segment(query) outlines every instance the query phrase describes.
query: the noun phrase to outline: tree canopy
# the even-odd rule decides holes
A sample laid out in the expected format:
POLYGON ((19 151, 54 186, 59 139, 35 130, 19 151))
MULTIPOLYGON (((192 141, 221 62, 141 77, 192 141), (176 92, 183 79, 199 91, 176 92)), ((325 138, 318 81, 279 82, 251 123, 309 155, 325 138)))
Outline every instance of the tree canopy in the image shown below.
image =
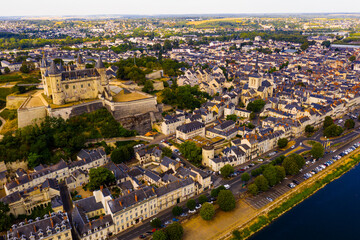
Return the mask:
POLYGON ((324 148, 322 144, 317 142, 315 143, 314 143, 311 150, 310 149, 310 154, 315 158, 317 159, 323 157, 324 155, 324 148))
POLYGON ((236 204, 235 198, 233 194, 230 190, 221 190, 219 193, 217 200, 217 202, 219 206, 220 209, 224 211, 230 211, 234 209, 236 204))
POLYGON ((267 103, 264 100, 260 99, 256 100, 255 100, 251 102, 247 105, 247 110, 250 111, 257 113, 261 111, 265 105, 267 103))
POLYGON ((282 164, 286 172, 286 174, 290 175, 294 175, 298 173, 305 163, 305 161, 303 157, 297 154, 293 153, 285 158, 282 164))
POLYGON ((281 138, 279 139, 277 145, 278 143, 278 147, 283 148, 285 148, 288 144, 288 139, 286 138, 281 138))
POLYGON ((208 221, 212 219, 213 219, 213 218, 215 214, 215 209, 213 205, 209 203, 208 204, 207 202, 203 204, 200 210, 200 215, 203 219, 208 221))
POLYGON ((221 175, 225 178, 227 178, 231 175, 230 174, 234 173, 234 169, 233 166, 229 165, 231 164, 227 164, 223 166, 220 170, 221 175))
POLYGON ((180 145, 179 149, 181 153, 186 158, 194 164, 197 165, 201 164, 202 156, 202 150, 199 146, 198 148, 195 143, 190 141, 186 141, 180 145))
POLYGON ((342 127, 335 124, 333 124, 329 126, 324 129, 324 136, 329 137, 335 137, 339 136, 343 133, 343 129, 342 127))
POLYGON ((267 179, 262 175, 260 175, 256 177, 254 182, 258 189, 258 190, 263 192, 268 190, 269 188, 269 183, 267 179))
POLYGON ((99 189, 100 189, 100 186, 105 185, 103 186, 108 186, 114 183, 115 183, 115 177, 112 171, 109 170, 103 167, 100 167, 96 168, 91 168, 89 172, 89 179, 88 188, 92 191, 99 189))

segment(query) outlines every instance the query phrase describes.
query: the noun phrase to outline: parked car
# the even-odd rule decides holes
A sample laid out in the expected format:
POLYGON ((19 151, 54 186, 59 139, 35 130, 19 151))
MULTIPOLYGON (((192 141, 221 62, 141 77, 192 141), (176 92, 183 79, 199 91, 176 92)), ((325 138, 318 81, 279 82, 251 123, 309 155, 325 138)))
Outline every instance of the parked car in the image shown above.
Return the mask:
POLYGON ((187 213, 183 213, 179 216, 181 217, 185 217, 189 215, 187 213))
POLYGON ((228 189, 226 190, 230 189, 230 185, 229 184, 226 184, 224 185, 225 189, 228 189))
POLYGON ((146 235, 144 234, 142 234, 138 237, 141 239, 147 238, 146 237, 146 235))
POLYGON ((195 207, 195 209, 200 209, 202 205, 201 204, 197 204, 195 207))
POLYGON ((174 222, 178 222, 180 220, 176 218, 173 218, 172 221, 174 222))
POLYGON ((196 209, 192 210, 189 210, 188 213, 191 214, 196 213, 196 209))
POLYGON ((266 197, 267 200, 271 202, 274 200, 270 197, 266 197))

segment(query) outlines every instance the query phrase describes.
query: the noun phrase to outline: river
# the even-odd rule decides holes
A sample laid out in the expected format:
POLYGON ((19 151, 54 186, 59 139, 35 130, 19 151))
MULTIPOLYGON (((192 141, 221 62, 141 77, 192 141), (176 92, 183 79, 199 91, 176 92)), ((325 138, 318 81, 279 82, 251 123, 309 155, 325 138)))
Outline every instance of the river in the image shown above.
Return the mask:
POLYGON ((336 180, 330 183, 310 197, 280 217, 271 224, 250 238, 252 240, 305 240, 320 240, 324 239, 329 240, 336 240, 343 239, 345 240, 360 239, 360 167, 359 165, 336 180))

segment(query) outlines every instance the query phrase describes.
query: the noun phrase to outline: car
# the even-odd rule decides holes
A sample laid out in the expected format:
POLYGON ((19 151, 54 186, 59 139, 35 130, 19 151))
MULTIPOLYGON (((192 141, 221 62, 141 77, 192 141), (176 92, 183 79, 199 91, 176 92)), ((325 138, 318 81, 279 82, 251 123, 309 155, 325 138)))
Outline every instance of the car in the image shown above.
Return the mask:
POLYGON ((241 168, 243 169, 239 169, 240 174, 241 173, 245 172, 245 169, 241 168))
POLYGON ((297 187, 296 186, 294 183, 290 183, 289 182, 288 187, 293 188, 297 187))
POLYGON ((202 205, 201 204, 197 204, 195 207, 196 209, 200 209, 202 205))
POLYGON ((300 183, 296 180, 293 180, 292 182, 297 185, 300 183))
POLYGON ((271 202, 274 200, 270 197, 266 197, 267 200, 271 202))
POLYGON ((211 204, 213 204, 213 201, 211 200, 206 201, 211 204))
POLYGON ((224 185, 225 189, 228 189, 226 190, 230 189, 230 185, 229 184, 226 184, 224 185))
POLYGON ((187 213, 183 213, 179 216, 181 217, 185 217, 189 215, 187 213))
POLYGON ((172 221, 170 220, 167 221, 163 224, 168 225, 172 223, 172 221))
POLYGON ((265 160, 261 159, 258 159, 259 162, 263 162, 265 160))
POLYGON ((192 210, 189 210, 188 213, 191 214, 196 213, 196 209, 192 210))
POLYGON ((146 234, 151 235, 154 233, 151 231, 147 231, 146 234))
POLYGON ((294 149, 295 147, 295 145, 294 145, 290 147, 292 148, 290 149, 294 149))
POLYGON ((172 221, 174 222, 178 222, 180 220, 176 218, 173 218, 172 221))
POLYGON ((142 234, 138 237, 141 239, 147 238, 146 237, 146 235, 144 234, 142 234))

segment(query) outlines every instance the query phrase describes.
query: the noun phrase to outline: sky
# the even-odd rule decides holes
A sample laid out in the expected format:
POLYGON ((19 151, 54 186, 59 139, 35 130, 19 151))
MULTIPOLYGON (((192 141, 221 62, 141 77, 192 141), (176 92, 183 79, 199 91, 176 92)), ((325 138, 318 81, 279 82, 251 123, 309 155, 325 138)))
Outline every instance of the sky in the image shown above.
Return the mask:
POLYGON ((341 12, 360 12, 360 0, 262 0, 62 0, 58 1, 54 0, 2 0, 0 7, 0 16, 34 16, 49 15, 53 16, 72 15, 116 14, 145 15, 174 14, 204 14, 231 13, 235 14, 248 13, 318 13, 341 12))

